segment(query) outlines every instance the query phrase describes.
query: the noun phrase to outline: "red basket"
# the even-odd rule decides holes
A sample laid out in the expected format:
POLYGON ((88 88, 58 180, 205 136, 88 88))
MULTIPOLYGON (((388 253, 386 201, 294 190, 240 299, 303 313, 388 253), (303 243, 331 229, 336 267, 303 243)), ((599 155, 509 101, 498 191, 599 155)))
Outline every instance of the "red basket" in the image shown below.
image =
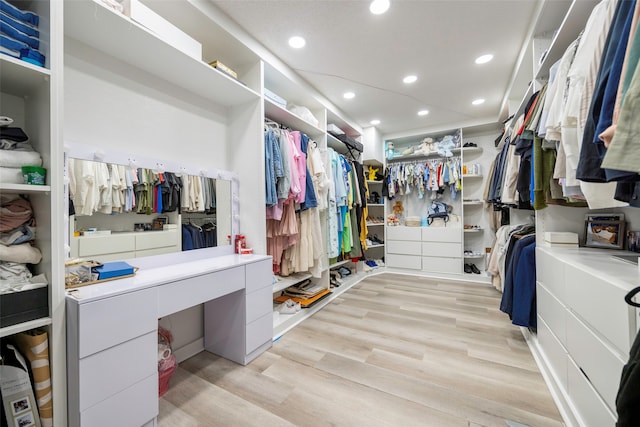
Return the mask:
POLYGON ((169 386, 170 380, 176 368, 176 365, 164 371, 158 371, 159 385, 159 397, 161 397, 169 390, 169 386))

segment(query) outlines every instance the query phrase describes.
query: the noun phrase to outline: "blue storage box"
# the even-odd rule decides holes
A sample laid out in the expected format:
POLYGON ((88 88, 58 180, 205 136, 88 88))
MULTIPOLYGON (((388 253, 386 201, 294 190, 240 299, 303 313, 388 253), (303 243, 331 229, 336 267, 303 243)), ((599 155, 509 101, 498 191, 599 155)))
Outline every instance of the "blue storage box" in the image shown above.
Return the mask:
POLYGON ((102 280, 124 276, 133 275, 134 273, 134 267, 125 262, 120 261, 118 262, 112 262, 104 263, 100 266, 96 267, 93 267, 93 271, 98 274, 98 280, 102 280))

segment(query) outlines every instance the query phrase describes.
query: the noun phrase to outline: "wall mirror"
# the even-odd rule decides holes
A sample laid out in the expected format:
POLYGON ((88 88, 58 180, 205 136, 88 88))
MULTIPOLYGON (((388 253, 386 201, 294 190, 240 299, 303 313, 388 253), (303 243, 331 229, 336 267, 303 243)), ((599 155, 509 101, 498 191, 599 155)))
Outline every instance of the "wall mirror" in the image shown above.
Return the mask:
POLYGON ((234 200, 237 200, 237 187, 233 181, 233 174, 221 171, 193 173, 194 169, 174 166, 174 170, 161 163, 150 164, 141 160, 127 162, 116 159, 87 160, 88 155, 74 157, 70 154, 65 163, 65 179, 69 205, 67 227, 68 257, 73 258, 94 259, 101 262, 139 258, 201 249, 230 247, 234 229, 234 200))

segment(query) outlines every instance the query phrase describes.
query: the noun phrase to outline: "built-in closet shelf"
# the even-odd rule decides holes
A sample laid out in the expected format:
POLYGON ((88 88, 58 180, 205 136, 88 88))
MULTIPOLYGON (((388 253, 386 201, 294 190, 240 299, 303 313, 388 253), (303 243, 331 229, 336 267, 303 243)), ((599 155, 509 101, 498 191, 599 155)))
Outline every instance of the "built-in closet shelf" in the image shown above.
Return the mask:
POLYGON ((283 108, 267 98, 264 97, 265 117, 290 128, 293 130, 301 131, 313 138, 318 138, 323 135, 325 131, 303 119, 284 108, 283 108))
POLYGON ((368 222, 366 223, 367 227, 380 226, 384 226, 384 223, 381 222, 379 223, 368 222))
POLYGON ((463 201, 463 205, 466 206, 479 206, 483 204, 484 202, 480 200, 475 200, 471 201, 463 201))
POLYGON ((480 174, 463 174, 462 177, 466 179, 467 178, 481 178, 484 176, 480 174))
POLYGON ((480 259, 485 257, 485 255, 481 254, 477 254, 475 255, 463 255, 464 259, 480 259))
POLYGON ((26 322, 20 323, 2 328, 0 328, 0 337, 3 337, 12 335, 37 328, 47 326, 52 324, 52 319, 49 317, 45 317, 26 322))
POLYGON ((384 204, 367 204, 367 207, 384 207, 384 204))
POLYGON ((26 193, 24 194, 33 193, 48 193, 51 191, 51 187, 47 185, 40 185, 18 184, 12 184, 4 183, 0 185, 0 191, 10 192, 15 193, 26 193))
MULTIPOLYGON (((348 154, 350 148, 342 141, 329 133, 327 133, 327 146, 342 154, 348 154)), ((351 148, 351 151, 355 152, 359 154, 359 152, 355 148, 351 148)))
POLYGON ((479 233, 483 232, 483 229, 464 229, 464 233, 468 233, 471 234, 475 233, 479 233))
MULTIPOLYGON (((422 154, 401 155, 395 156, 391 159, 386 161, 389 163, 406 161, 426 159, 444 159, 448 158, 437 153, 436 153, 426 155, 422 154)), ((450 150, 454 156, 459 156, 462 150, 461 148, 454 148, 450 150)), ((470 148, 476 148, 475 146, 470 148)), ((469 148, 465 148, 466 151, 469 148)))
POLYGON ((382 244, 377 244, 369 245, 368 244, 367 249, 377 248, 379 247, 383 247, 385 246, 383 242, 382 244))
POLYGON ((578 1, 573 1, 568 10, 548 49, 544 58, 535 74, 535 80, 547 80, 551 66, 562 57, 567 47, 576 39, 583 28, 596 5, 601 0, 580 0, 578 1))
POLYGON ((370 184, 383 184, 383 181, 381 180, 367 180, 367 183, 370 184))
POLYGON ((24 61, 4 55, 0 56, 0 87, 2 92, 18 96, 22 96, 30 94, 44 84, 49 84, 50 72, 48 69, 34 65, 24 61))
POLYGON ((108 8, 93 0, 64 2, 64 27, 65 35, 86 44, 115 58, 169 82, 192 93, 212 101, 219 106, 236 106, 260 99, 261 95, 238 81, 200 60, 195 59, 158 38, 154 33, 127 17, 108 8))
POLYGON ((329 269, 333 269, 339 267, 348 263, 352 261, 349 259, 347 260, 338 261, 334 263, 329 266, 329 269))
POLYGON ((462 147, 463 154, 464 153, 470 153, 468 154, 475 153, 479 153, 483 152, 482 147, 462 147))
POLYGON ((303 281, 312 277, 311 273, 297 273, 286 277, 276 276, 276 283, 274 283, 273 290, 274 293, 279 292, 287 288, 303 281))

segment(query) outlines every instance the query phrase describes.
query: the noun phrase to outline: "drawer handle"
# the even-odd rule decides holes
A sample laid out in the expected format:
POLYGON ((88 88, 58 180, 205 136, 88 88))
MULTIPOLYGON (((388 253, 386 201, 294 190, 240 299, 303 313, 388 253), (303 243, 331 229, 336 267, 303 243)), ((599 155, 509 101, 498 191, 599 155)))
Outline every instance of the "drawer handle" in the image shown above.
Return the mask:
POLYGON ((630 305, 636 307, 640 307, 640 304, 633 301, 633 299, 640 291, 640 287, 636 287, 625 295, 625 301, 630 305))

